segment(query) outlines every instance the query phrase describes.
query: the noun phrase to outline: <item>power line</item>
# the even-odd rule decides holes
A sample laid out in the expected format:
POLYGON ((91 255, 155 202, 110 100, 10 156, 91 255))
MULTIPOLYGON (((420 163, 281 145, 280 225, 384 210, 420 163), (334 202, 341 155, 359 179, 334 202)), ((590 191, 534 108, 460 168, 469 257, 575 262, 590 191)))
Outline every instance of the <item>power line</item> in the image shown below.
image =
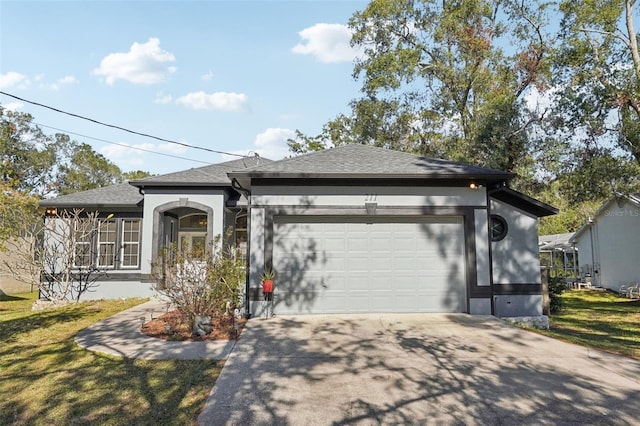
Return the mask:
POLYGON ((163 138, 148 134, 132 130, 119 126, 101 122, 97 120, 76 114, 64 111, 53 107, 29 100, 1 91, 0 94, 13 98, 17 100, 41 107, 63 114, 88 121, 104 126, 127 132, 133 134, 169 143, 213 153, 221 154, 246 158, 250 156, 227 152, 188 144, 163 138))
POLYGON ((81 134, 58 128, 51 126, 45 125, 40 123, 34 122, 38 126, 50 129, 85 138, 94 140, 105 143, 119 146, 134 150, 146 152, 154 154, 178 159, 200 163, 205 164, 213 164, 213 163, 205 161, 188 158, 175 155, 171 154, 163 153, 151 150, 133 146, 122 143, 119 143, 106 140, 81 134))

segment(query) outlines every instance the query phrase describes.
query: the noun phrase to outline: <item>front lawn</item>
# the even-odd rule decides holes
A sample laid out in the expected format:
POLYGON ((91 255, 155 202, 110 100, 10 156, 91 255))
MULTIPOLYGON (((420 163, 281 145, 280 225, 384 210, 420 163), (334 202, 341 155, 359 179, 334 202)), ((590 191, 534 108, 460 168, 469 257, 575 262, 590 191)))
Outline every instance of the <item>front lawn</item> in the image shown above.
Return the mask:
POLYGON ((561 313, 550 315, 550 330, 542 332, 547 335, 581 345, 635 358, 640 359, 640 300, 633 300, 618 296, 610 292, 589 290, 575 290, 566 292, 561 296, 564 300, 564 308, 561 313))
POLYGON ((0 425, 98 424, 111 425, 184 425, 195 424, 196 418, 213 386, 222 366, 220 361, 194 360, 149 361, 128 359, 98 354, 82 349, 74 343, 74 337, 79 331, 100 320, 145 301, 141 299, 89 302, 56 310, 33 312, 31 306, 36 297, 34 293, 0 297, 0 425))

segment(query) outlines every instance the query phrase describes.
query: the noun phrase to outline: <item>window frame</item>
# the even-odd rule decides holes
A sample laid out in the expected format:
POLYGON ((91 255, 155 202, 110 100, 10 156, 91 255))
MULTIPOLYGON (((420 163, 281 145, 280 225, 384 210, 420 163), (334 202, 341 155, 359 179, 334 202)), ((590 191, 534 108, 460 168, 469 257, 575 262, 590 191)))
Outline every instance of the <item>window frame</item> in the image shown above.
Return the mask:
POLYGON ((96 234, 96 255, 95 262, 96 268, 115 269, 116 267, 116 259, 118 243, 118 219, 102 219, 98 221, 98 228, 96 234), (103 247, 111 247, 111 254, 109 257, 107 249, 107 254, 103 255, 102 250, 103 247), (113 241, 105 240, 107 241, 102 241, 102 235, 112 235, 113 241), (110 262, 102 264, 101 261, 104 258, 110 262), (108 224, 113 224, 113 230, 108 229, 108 224), (107 225, 107 229, 104 229, 105 225, 107 225))
MULTIPOLYGON (((73 244, 71 248, 73 252, 72 267, 80 270, 90 268, 93 264, 93 238, 91 234, 85 236, 89 238, 79 238, 79 234, 82 234, 83 229, 79 229, 80 222, 78 221, 73 223, 73 240, 73 244), (83 264, 78 264, 77 260, 81 255, 83 260, 83 264), (79 250, 79 246, 86 247, 80 251, 79 250), (88 260, 85 263, 84 260, 88 260), (79 252, 80 256, 78 256, 79 252)), ((80 219, 80 221, 87 220, 85 219, 80 219)), ((67 226, 71 227, 69 223, 67 226)))
MULTIPOLYGON (((71 248, 73 259, 73 268, 77 270, 83 270, 89 268, 97 268, 101 270, 141 270, 141 264, 142 217, 126 216, 124 217, 102 217, 98 219, 98 228, 87 235, 87 239, 79 239, 77 233, 79 232, 77 223, 74 230, 76 234, 71 248), (126 224, 130 224, 136 222, 138 223, 137 228, 137 241, 125 241, 126 224), (135 246, 135 253, 129 255, 129 259, 135 259, 135 265, 125 265, 124 256, 125 246, 135 246), (112 247, 111 255, 108 256, 110 263, 103 264, 104 256, 102 249, 108 246, 112 247), (100 241, 105 234, 113 234, 113 241, 100 241), (103 227, 106 223, 110 223, 114 224, 113 230, 106 231, 103 227), (77 261, 81 257, 86 263, 78 265, 77 261)), ((108 248, 104 253, 109 253, 108 248)))
POLYGON ((509 231, 509 227, 506 219, 498 214, 491 214, 490 219, 490 238, 492 242, 496 242, 501 241, 506 237, 509 231), (498 233, 496 230, 495 224, 499 224, 502 229, 498 233))
POLYGON ((120 261, 119 263, 120 269, 140 269, 140 255, 141 225, 142 221, 138 218, 122 218, 120 222, 121 223, 120 244, 120 261), (132 241, 125 240, 125 233, 128 232, 132 233, 135 232, 127 228, 127 223, 137 223, 137 241, 132 241), (125 255, 125 250, 127 246, 135 246, 135 256, 129 254, 125 255), (125 256, 129 256, 130 259, 135 258, 135 265, 125 265, 125 256))

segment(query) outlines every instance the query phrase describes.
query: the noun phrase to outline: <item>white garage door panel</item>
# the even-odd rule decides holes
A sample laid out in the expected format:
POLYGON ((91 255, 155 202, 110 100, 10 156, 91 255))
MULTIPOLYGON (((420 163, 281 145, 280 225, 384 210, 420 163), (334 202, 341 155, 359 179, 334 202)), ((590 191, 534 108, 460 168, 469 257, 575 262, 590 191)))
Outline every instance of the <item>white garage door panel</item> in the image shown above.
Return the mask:
POLYGON ((323 217, 319 218, 284 217, 275 219, 274 228, 273 261, 278 274, 275 313, 413 312, 466 312, 466 287, 464 255, 464 234, 461 219, 452 217, 423 218, 408 220, 400 218, 367 218, 371 223, 352 218, 323 217))

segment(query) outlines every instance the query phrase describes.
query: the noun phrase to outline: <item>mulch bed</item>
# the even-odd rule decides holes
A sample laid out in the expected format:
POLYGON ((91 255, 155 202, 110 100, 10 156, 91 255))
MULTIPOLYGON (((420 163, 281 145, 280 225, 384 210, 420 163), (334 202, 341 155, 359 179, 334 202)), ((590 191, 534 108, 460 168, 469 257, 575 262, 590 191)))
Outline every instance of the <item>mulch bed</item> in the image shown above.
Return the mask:
POLYGON ((246 322, 245 318, 235 319, 231 316, 223 316, 213 318, 211 323, 212 327, 212 332, 202 337, 192 334, 192 325, 186 316, 177 311, 171 311, 156 318, 144 324, 141 329, 143 333, 151 337, 169 341, 196 341, 219 340, 233 340, 238 338, 246 322), (234 326, 234 321, 237 325, 237 332, 234 326))

